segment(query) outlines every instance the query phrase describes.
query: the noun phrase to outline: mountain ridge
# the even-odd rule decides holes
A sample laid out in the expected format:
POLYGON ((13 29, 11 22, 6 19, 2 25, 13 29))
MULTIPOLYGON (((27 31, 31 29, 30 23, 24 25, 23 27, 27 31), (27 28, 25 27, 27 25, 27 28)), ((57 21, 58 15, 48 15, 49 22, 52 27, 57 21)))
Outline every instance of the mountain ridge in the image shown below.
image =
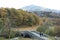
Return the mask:
POLYGON ((22 9, 28 12, 31 12, 37 14, 38 16, 42 16, 46 17, 47 15, 47 17, 56 18, 60 18, 60 10, 57 10, 46 8, 34 5, 29 5, 31 6, 27 6, 20 9, 22 9))
POLYGON ((31 12, 34 11, 46 11, 50 12, 50 11, 58 13, 60 13, 60 10, 58 10, 46 8, 39 6, 34 5, 30 5, 28 6, 22 7, 21 9, 31 12))

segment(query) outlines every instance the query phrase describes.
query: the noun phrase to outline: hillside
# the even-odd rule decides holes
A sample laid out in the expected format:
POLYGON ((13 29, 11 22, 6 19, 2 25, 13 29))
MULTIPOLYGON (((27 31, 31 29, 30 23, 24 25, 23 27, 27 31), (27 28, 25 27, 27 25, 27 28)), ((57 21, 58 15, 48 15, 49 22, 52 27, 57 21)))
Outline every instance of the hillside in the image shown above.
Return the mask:
POLYGON ((40 24, 40 20, 39 16, 36 15, 30 12, 24 11, 20 9, 8 8, 0 8, 0 24, 2 24, 2 26, 6 26, 10 25, 12 27, 20 27, 24 25, 24 26, 28 26, 39 25, 40 24))

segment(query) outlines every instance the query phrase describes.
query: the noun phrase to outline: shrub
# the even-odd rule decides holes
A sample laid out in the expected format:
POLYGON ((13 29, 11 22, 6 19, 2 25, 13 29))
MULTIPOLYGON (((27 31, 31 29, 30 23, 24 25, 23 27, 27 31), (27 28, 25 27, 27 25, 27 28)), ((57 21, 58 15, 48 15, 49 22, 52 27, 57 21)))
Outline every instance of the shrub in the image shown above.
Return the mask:
POLYGON ((16 34, 16 32, 12 31, 11 31, 9 35, 9 32, 5 32, 1 33, 2 36, 6 38, 9 38, 10 35, 10 38, 14 38, 16 34))
POLYGON ((43 26, 38 27, 37 30, 37 31, 45 33, 51 36, 60 36, 60 30, 59 32, 60 28, 59 26, 55 26, 49 27, 43 25, 43 26))
MULTIPOLYGON (((12 31, 10 34, 10 38, 14 38, 16 33, 12 31)), ((9 38, 9 34, 8 33, 6 34, 7 38, 9 38)))
POLYGON ((54 27, 50 27, 49 29, 45 30, 45 33, 51 36, 55 36, 55 32, 54 27))
POLYGON ((45 33, 51 36, 60 36, 60 30, 59 32, 60 28, 59 26, 54 26, 52 27, 51 27, 45 31, 45 33))
POLYGON ((54 27, 55 29, 55 34, 56 36, 60 36, 60 26, 56 26, 54 27))
POLYGON ((37 31, 45 33, 45 32, 47 29, 47 27, 43 25, 43 26, 38 27, 37 30, 37 31))

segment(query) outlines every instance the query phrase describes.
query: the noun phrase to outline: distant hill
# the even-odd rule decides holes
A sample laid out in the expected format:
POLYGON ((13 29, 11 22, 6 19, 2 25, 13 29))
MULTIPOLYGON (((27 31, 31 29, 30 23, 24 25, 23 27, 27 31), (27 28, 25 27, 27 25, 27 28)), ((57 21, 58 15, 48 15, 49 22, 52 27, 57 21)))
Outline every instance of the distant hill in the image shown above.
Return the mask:
POLYGON ((50 13, 50 11, 58 13, 60 13, 60 10, 51 9, 38 6, 34 5, 30 5, 22 8, 21 9, 28 11, 49 11, 50 13))
MULTIPOLYGON (((8 21, 10 21, 9 24, 11 24, 11 27, 19 27, 25 25, 23 26, 28 26, 39 25, 40 23, 40 19, 38 15, 37 17, 37 15, 30 12, 24 11, 20 9, 10 8, 0 8, 0 24, 1 24, 5 26, 6 26, 6 23, 8 27, 9 26, 8 23, 8 21), (2 24, 3 23, 5 24, 2 24)), ((1 26, 2 25, 0 25, 0 26, 1 26)))
POLYGON ((30 12, 35 11, 52 11, 50 9, 41 7, 40 6, 30 5, 31 6, 27 6, 20 9, 22 9, 30 12))
POLYGON ((45 17, 46 16, 51 17, 49 16, 53 17, 60 18, 60 10, 56 10, 47 8, 39 7, 41 6, 29 5, 31 6, 27 6, 20 9, 22 9, 29 12, 32 12, 40 16, 44 16, 45 17))

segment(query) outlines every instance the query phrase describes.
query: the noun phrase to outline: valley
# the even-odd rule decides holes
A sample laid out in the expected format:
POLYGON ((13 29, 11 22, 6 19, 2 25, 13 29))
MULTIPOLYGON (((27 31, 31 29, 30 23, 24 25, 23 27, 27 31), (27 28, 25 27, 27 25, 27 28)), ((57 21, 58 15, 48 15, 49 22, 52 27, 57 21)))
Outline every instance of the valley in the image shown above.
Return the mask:
MULTIPOLYGON (((47 38, 50 38, 51 40, 55 40, 55 36, 58 38, 60 37, 60 31, 59 30, 60 30, 60 11, 57 11, 57 10, 46 9, 46 8, 43 8, 38 6, 35 6, 33 5, 31 6, 31 9, 30 6, 27 6, 27 7, 21 9, 15 9, 15 8, 0 8, 0 36, 1 36, 2 40, 7 38, 7 40, 8 40, 8 37, 9 39, 13 39, 13 38, 18 37, 19 38, 19 40, 21 39, 21 40, 24 40, 25 39, 25 40, 29 40, 30 38, 24 38, 23 36, 22 39, 21 39, 21 35, 20 34, 21 32, 20 31, 38 31, 37 33, 34 33, 34 32, 29 32, 32 33, 35 38, 38 35, 37 33, 39 32, 39 34, 42 33, 46 34, 46 35, 50 35, 47 38), (35 8, 35 7, 37 7, 35 8), (27 8, 25 9, 25 8, 27 8), (28 9, 28 10, 27 9, 28 9), (52 38, 53 37, 53 38, 52 38)), ((24 36, 29 34, 25 34, 25 33, 23 34, 24 36), (24 35, 25 34, 25 35, 24 35)), ((36 40, 36 39, 31 39, 31 40, 36 40)), ((30 33, 29 35, 31 35, 30 33)), ((39 35, 40 36, 40 35, 39 35)), ((45 38, 45 37, 44 37, 45 38)))

